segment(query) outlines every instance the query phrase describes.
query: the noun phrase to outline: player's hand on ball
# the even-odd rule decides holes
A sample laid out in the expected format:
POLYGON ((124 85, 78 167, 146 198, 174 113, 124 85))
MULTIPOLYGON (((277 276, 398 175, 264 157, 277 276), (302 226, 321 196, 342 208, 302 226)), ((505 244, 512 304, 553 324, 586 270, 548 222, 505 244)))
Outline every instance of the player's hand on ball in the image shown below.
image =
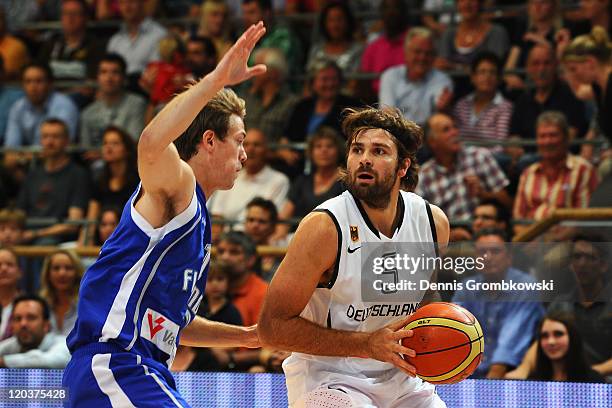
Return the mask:
POLYGON ((381 361, 390 363, 394 365, 411 376, 416 376, 416 368, 401 357, 401 355, 407 355, 413 357, 416 355, 415 351, 406 347, 401 344, 401 339, 413 336, 413 331, 403 329, 406 324, 408 319, 404 319, 396 322, 374 332, 370 336, 368 340, 369 357, 381 361))

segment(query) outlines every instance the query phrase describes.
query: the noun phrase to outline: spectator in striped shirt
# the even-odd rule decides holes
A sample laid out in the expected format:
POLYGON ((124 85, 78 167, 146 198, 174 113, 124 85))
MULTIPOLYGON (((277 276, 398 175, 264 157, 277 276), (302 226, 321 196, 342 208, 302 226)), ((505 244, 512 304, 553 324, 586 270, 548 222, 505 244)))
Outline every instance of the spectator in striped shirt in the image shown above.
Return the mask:
MULTIPOLYGON (((476 91, 459 100, 451 112, 462 138, 477 141, 485 141, 492 142, 505 140, 508 136, 511 116, 513 107, 511 102, 504 98, 498 88, 500 82, 502 66, 499 58, 494 53, 486 51, 477 55, 471 66, 471 81, 476 91)), ((493 153, 498 153, 502 152, 502 146, 488 146, 493 153)))
POLYGON ((446 114, 436 113, 427 121, 425 133, 427 142, 434 156, 422 166, 420 173, 420 180, 415 192, 427 200, 441 208, 448 215, 450 220, 466 220, 470 219, 476 206, 482 201, 488 199, 495 199, 507 206, 511 207, 511 198, 504 189, 510 182, 491 154, 487 149, 475 147, 464 147, 459 140, 459 132, 452 118, 446 114))
MULTIPOLYGON (((548 111, 539 115, 536 124, 536 139, 538 152, 542 160, 527 167, 521 175, 513 213, 514 219, 532 219, 537 220, 547 217, 557 208, 586 208, 592 193, 598 183, 598 176, 593 166, 583 158, 569 153, 569 138, 570 132, 568 122, 564 114, 557 111, 548 111)), ((559 241, 567 239, 571 232, 568 228, 555 231, 554 240, 559 241)), ((527 226, 521 225, 515 225, 515 233, 520 233, 527 226)))

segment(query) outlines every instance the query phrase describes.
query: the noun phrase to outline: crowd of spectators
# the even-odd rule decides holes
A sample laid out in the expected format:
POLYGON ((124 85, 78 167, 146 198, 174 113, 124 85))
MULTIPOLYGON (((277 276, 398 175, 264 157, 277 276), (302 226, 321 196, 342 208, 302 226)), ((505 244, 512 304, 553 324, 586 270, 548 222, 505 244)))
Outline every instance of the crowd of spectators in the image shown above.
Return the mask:
MULTIPOLYGON (((394 107, 424 128, 424 143, 418 154, 421 178, 414 191, 442 209, 451 221, 451 241, 470 244, 461 249, 488 256, 487 267, 473 278, 490 282, 505 279, 531 283, 539 275, 513 259, 506 244, 530 223, 550 216, 556 208, 612 207, 612 59, 612 1, 380 0, 376 1, 220 0, 0 0, 0 308, 0 367, 61 367, 68 359, 64 339, 74 324, 80 279, 95 258, 77 256, 70 248, 102 245, 112 233, 137 186, 136 147, 142 129, 171 97, 212 70, 244 28, 262 19, 268 29, 252 57, 252 63, 265 63, 268 72, 234 89, 246 101, 247 161, 232 190, 217 192, 208 200, 216 249, 200 314, 214 320, 244 325, 256 324, 265 293, 281 258, 271 254, 258 257, 257 246, 285 247, 299 220, 324 201, 341 193, 345 146, 341 125, 343 110, 374 104, 394 107), (13 247, 51 245, 57 248, 43 260, 19 257, 13 247), (37 24, 52 21, 55 28, 37 24)), ((549 304, 525 300, 511 293, 497 293, 493 299, 459 291, 442 295, 469 308, 482 323, 487 346, 477 377, 585 381, 601 381, 612 376, 610 301, 610 253, 598 237, 577 235, 576 227, 556 227, 540 239, 565 243, 566 255, 553 248, 545 255, 563 267, 575 293, 549 304)), ((285 353, 275 350, 199 350, 179 346, 174 370, 224 370, 279 371, 285 353)))

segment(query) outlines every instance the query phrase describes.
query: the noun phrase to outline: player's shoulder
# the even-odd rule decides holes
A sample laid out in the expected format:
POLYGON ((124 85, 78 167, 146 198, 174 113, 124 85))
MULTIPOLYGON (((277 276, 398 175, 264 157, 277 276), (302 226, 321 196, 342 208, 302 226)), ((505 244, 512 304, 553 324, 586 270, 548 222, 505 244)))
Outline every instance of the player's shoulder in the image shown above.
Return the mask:
POLYGON ((317 208, 304 217, 300 223, 298 229, 295 233, 298 233, 305 230, 310 232, 311 229, 317 230, 322 228, 327 229, 335 227, 336 218, 330 210, 325 208, 317 208))
POLYGON ((340 233, 340 225, 335 215, 330 210, 314 210, 303 218, 298 227, 291 241, 291 247, 298 247, 300 251, 305 251, 310 246, 321 247, 327 247, 324 243, 331 242, 336 242, 340 233))
POLYGON ((342 203, 346 203, 348 199, 349 201, 353 197, 347 189, 340 194, 325 201, 316 207, 315 210, 323 209, 327 209, 336 205, 338 205, 342 203))

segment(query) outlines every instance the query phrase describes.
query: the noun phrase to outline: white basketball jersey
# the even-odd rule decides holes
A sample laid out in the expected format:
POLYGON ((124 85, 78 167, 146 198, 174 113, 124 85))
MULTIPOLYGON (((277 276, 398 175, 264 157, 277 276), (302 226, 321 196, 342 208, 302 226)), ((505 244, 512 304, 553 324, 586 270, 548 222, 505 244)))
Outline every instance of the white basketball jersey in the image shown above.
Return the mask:
MULTIPOLYGON (((404 319, 417 309, 419 302, 363 302, 362 297, 362 269, 360 248, 365 243, 382 243, 387 242, 410 243, 431 243, 432 251, 435 251, 435 227, 429 204, 419 196, 413 193, 400 191, 401 202, 397 204, 400 212, 400 221, 392 237, 387 237, 375 229, 359 201, 350 192, 346 192, 323 203, 314 210, 328 213, 336 225, 338 236, 338 252, 333 276, 327 287, 318 287, 302 312, 301 317, 327 328, 351 331, 372 332, 400 319, 404 319)), ((288 360, 305 360, 333 365, 340 372, 344 371, 355 372, 387 370, 395 366, 372 359, 325 357, 294 353, 288 360)))

